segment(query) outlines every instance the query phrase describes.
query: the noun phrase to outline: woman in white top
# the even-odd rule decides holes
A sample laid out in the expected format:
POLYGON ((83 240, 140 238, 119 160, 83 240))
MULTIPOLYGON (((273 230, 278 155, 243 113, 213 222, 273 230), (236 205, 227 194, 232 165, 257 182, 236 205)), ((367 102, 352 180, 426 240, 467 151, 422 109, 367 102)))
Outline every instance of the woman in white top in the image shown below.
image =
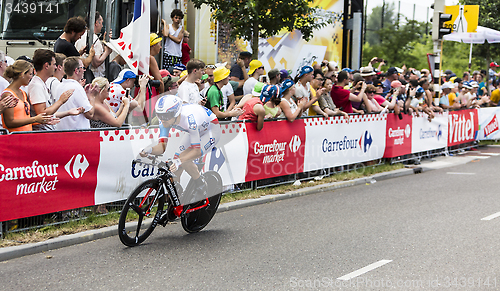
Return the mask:
POLYGON ((287 79, 281 83, 281 89, 283 93, 282 100, 279 105, 281 109, 282 113, 281 113, 280 117, 285 118, 292 123, 297 117, 299 117, 304 109, 304 107, 308 100, 306 98, 302 98, 298 99, 298 105, 293 101, 292 97, 295 93, 295 85, 293 81, 289 79, 287 79))
POLYGON ((127 97, 123 97, 121 105, 116 114, 114 112, 109 105, 106 100, 109 96, 110 85, 108 80, 103 77, 98 77, 93 80, 92 85, 97 85, 99 91, 99 95, 95 98, 95 108, 94 115, 91 121, 91 128, 114 127, 120 127, 122 126, 129 111, 130 101, 127 97))

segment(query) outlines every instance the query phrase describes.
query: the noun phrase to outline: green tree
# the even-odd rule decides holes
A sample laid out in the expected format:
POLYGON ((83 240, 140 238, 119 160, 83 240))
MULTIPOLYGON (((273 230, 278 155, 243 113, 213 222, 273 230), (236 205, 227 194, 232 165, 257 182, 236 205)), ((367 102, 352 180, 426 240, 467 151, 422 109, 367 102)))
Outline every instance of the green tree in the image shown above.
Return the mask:
POLYGON ((396 17, 394 13, 395 7, 395 3, 385 3, 384 10, 382 6, 378 6, 374 7, 366 22, 366 42, 371 45, 375 45, 380 43, 380 37, 376 32, 383 28, 391 28, 395 29, 397 22, 396 17), (382 18, 382 10, 384 13, 382 18))
POLYGON ((290 31, 297 29, 302 33, 302 36, 306 41, 310 39, 314 30, 322 27, 332 22, 334 15, 318 8, 309 6, 314 0, 296 0, 280 1, 258 0, 192 0, 196 8, 200 8, 202 4, 208 5, 213 13, 212 17, 216 20, 231 26, 231 38, 234 39, 238 37, 251 42, 253 57, 257 59, 258 53, 258 41, 259 37, 265 38, 273 36, 277 34, 283 29, 290 31))

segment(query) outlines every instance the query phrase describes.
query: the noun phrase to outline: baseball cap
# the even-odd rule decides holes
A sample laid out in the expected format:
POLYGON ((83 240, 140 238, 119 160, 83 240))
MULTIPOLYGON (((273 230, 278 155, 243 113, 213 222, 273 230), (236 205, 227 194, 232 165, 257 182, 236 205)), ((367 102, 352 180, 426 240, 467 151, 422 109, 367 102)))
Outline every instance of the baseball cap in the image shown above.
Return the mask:
POLYGON ((441 89, 450 89, 454 88, 454 85, 453 84, 449 82, 445 82, 441 87, 441 89))
POLYGON ((216 83, 223 80, 229 76, 230 72, 230 70, 225 67, 219 67, 213 71, 214 78, 214 82, 216 83))
POLYGON ((125 69, 121 71, 118 76, 112 83, 121 84, 128 79, 134 79, 138 76, 131 70, 129 69, 125 69))
POLYGON ((253 90, 252 91, 252 95, 256 97, 260 97, 261 95, 261 94, 263 87, 267 84, 265 84, 261 82, 257 82, 254 86, 253 90))
POLYGON ((490 65, 490 67, 500 67, 496 62, 491 62, 490 65))
POLYGON ((280 73, 281 77, 280 75, 281 80, 283 80, 287 78, 288 78, 289 74, 289 73, 286 69, 282 69, 281 71, 280 69, 280 73))
POLYGON ((265 85, 262 89, 261 95, 260 96, 260 100, 264 103, 265 103, 274 98, 281 98, 281 95, 279 86, 273 85, 265 85))
POLYGON ((397 74, 398 72, 396 68, 394 67, 390 67, 387 71, 387 76, 394 75, 392 74, 397 74))
POLYGON ((475 81, 470 81, 469 84, 472 88, 478 88, 479 86, 477 82, 475 81))
POLYGON ((155 33, 151 33, 150 36, 150 46, 152 46, 162 41, 162 37, 160 37, 155 33))
POLYGON ((463 88, 470 89, 472 89, 472 87, 471 87, 469 82, 467 81, 465 82, 463 82, 463 88))
POLYGON ((249 65, 249 70, 248 74, 251 75, 255 72, 255 70, 263 66, 262 62, 258 60, 252 60, 249 65))
POLYGON ((416 91, 416 94, 419 95, 424 93, 425 91, 423 88, 419 86, 416 91))
POLYGON ((281 92, 283 92, 290 88, 294 85, 294 83, 291 79, 288 79, 284 80, 281 84, 281 92))
POLYGON ((342 71, 345 71, 349 73, 353 73, 351 72, 355 71, 349 68, 343 68, 342 71))
POLYGON ((183 71, 187 70, 186 66, 180 63, 179 64, 175 64, 173 68, 173 69, 181 71, 183 71))
POLYGON ((298 76, 299 78, 306 74, 313 72, 314 70, 311 66, 307 66, 307 65, 301 68, 298 76))
POLYGON ((444 73, 444 74, 449 75, 453 74, 453 72, 452 71, 448 69, 449 70, 445 70, 444 73))
POLYGON ((393 88, 397 88, 402 87, 402 83, 398 80, 393 81, 391 83, 391 87, 393 88))
POLYGON ((242 51, 241 53, 240 51, 239 57, 241 58, 245 58, 252 57, 252 53, 251 53, 247 51, 242 51))

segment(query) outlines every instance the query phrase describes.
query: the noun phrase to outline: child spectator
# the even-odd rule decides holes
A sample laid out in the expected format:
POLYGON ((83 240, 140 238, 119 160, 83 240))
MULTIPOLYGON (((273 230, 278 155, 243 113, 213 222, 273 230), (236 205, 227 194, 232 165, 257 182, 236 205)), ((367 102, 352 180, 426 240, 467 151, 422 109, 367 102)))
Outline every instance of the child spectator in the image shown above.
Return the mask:
POLYGON ((244 112, 239 108, 235 108, 229 111, 225 111, 224 107, 223 94, 221 90, 224 86, 228 84, 230 71, 225 67, 223 66, 218 68, 213 71, 214 79, 214 84, 208 90, 206 94, 206 101, 205 106, 210 109, 216 115, 219 120, 240 116, 244 112))
POLYGON ((187 66, 187 64, 190 60, 190 55, 191 49, 189 46, 188 42, 190 37, 190 33, 188 31, 184 31, 184 34, 182 46, 182 54, 181 63, 187 66))
POLYGON ((181 24, 184 16, 183 12, 179 9, 174 9, 171 13, 172 24, 168 25, 164 19, 161 20, 163 28, 162 33, 165 38, 163 61, 163 69, 168 69, 172 67, 176 64, 181 63, 182 51, 182 43, 184 36, 184 29, 181 24))

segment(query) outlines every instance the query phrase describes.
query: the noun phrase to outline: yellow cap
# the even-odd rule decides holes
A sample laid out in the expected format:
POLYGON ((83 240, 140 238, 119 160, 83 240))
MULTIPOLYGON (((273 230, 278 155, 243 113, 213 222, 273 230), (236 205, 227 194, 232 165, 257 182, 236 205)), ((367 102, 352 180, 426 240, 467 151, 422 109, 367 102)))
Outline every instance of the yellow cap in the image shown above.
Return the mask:
POLYGON ((213 71, 214 78, 214 82, 216 83, 228 77, 230 73, 230 70, 225 67, 219 67, 213 71))
POLYGON ((251 75, 253 74, 255 70, 263 66, 262 62, 258 60, 252 60, 249 65, 250 67, 248 74, 251 75))
POLYGON ((162 37, 160 37, 155 33, 151 33, 150 36, 150 46, 152 46, 162 41, 162 37))
POLYGON ((181 78, 187 75, 188 74, 187 70, 185 70, 181 72, 180 77, 181 78))

